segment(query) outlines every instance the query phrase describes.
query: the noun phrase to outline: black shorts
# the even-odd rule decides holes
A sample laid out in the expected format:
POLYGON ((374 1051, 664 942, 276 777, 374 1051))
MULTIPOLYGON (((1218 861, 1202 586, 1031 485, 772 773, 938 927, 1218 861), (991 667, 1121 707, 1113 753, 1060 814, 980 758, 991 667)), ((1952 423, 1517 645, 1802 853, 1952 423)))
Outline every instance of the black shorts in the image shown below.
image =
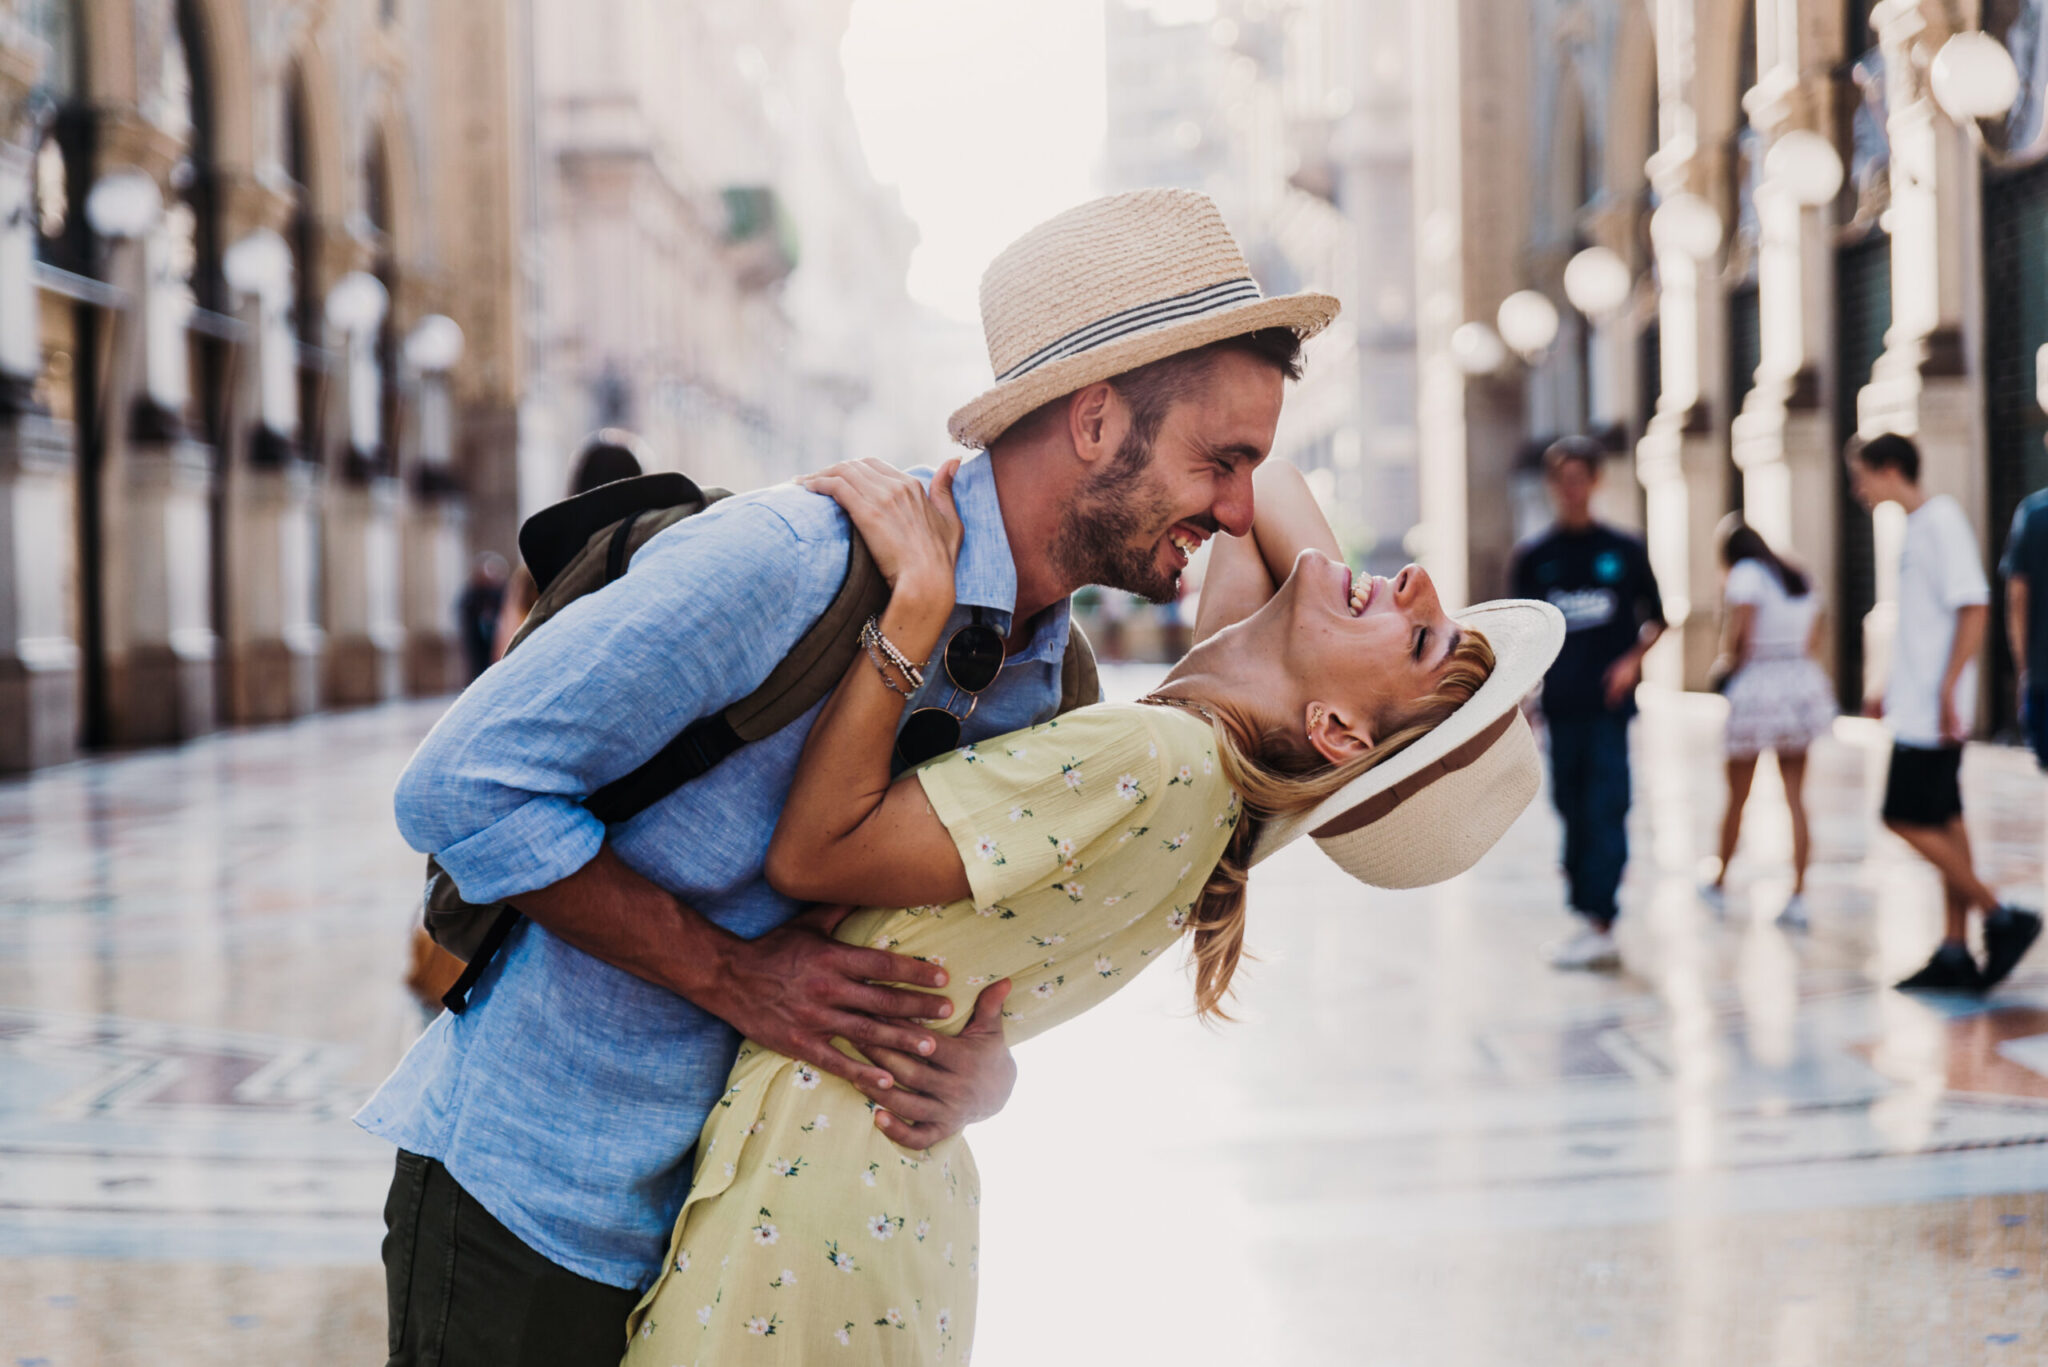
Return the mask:
POLYGON ((1963 814, 1959 782, 1962 747, 1921 748, 1895 744, 1892 750, 1882 813, 1884 820, 1910 826, 1941 827, 1963 814))

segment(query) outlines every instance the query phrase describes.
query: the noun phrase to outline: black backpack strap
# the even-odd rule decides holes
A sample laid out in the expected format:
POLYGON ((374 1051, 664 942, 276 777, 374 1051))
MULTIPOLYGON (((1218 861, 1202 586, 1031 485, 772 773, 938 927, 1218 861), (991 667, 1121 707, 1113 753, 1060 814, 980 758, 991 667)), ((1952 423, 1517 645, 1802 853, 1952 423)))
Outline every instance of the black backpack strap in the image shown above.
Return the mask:
POLYGON ((503 906, 466 964, 462 973, 443 996, 442 1005, 453 1014, 461 1015, 467 1010, 469 994, 497 953, 522 915, 515 907, 508 904, 503 906))

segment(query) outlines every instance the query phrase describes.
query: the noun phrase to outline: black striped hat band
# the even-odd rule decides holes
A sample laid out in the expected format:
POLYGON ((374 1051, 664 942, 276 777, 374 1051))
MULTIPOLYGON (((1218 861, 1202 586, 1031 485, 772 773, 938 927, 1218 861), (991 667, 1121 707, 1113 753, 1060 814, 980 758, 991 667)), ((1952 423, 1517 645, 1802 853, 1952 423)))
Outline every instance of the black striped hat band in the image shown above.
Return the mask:
POLYGON ((1042 366, 1164 324, 1199 317, 1262 299, 1258 284, 1250 277, 1222 282, 1164 300, 1138 305, 1091 323, 1052 342, 997 377, 998 383, 1012 381, 1042 366))

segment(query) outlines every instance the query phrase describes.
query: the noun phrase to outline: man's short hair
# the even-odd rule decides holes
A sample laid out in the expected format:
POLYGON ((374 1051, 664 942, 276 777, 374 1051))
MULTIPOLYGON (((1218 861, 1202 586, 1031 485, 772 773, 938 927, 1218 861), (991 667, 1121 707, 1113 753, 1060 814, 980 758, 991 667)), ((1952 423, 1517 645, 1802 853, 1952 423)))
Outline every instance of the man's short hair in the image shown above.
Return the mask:
MULTIPOLYGON (((1196 390, 1216 357, 1226 352, 1241 352, 1274 366, 1289 380, 1300 380, 1303 370, 1301 338, 1289 327, 1272 327, 1224 339, 1172 355, 1112 377, 1107 381, 1131 410, 1134 436, 1147 445, 1153 440, 1172 406, 1196 390)), ((1055 412, 1064 412, 1071 393, 1045 403, 1013 424, 1011 432, 1021 433, 1047 420, 1055 412)))
POLYGON ((1895 433, 1886 433, 1864 440, 1853 440, 1848 454, 1872 471, 1896 470, 1909 484, 1919 483, 1921 459, 1915 443, 1908 437, 1895 433))
POLYGON ((1569 435, 1552 442, 1545 450, 1541 459, 1545 477, 1556 475, 1566 463, 1580 463, 1591 477, 1598 478, 1603 470, 1605 452, 1600 443, 1589 437, 1581 435, 1569 435))

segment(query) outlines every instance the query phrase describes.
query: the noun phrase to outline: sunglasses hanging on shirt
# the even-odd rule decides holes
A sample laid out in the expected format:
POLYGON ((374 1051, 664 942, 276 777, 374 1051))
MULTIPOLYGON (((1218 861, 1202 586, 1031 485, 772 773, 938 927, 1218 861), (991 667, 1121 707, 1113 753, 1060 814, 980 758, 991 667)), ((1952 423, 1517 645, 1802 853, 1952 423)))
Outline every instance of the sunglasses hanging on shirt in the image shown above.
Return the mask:
POLYGON ((956 689, 968 695, 966 712, 958 716, 943 707, 922 707, 913 711, 898 732, 895 754, 903 768, 913 767, 958 747, 965 719, 972 715, 980 694, 996 680, 1006 658, 1003 636, 983 621, 983 608, 974 607, 971 622, 953 633, 941 654, 947 677, 956 689))

